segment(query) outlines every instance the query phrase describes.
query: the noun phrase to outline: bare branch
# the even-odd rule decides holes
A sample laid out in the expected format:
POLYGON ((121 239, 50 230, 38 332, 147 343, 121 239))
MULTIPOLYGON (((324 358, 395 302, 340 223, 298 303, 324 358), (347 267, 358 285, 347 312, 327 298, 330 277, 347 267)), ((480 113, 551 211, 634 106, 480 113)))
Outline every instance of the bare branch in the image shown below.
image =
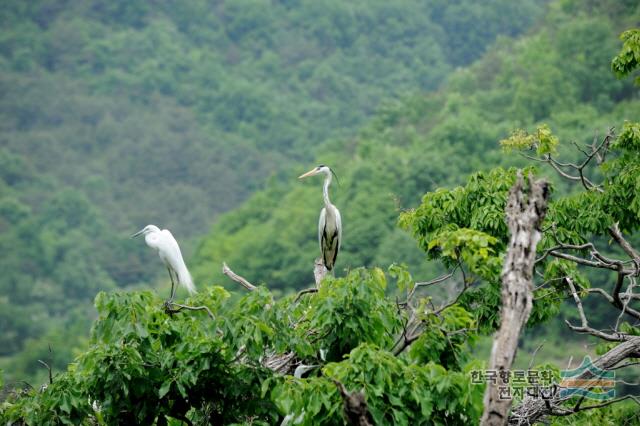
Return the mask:
POLYGON ((608 371, 622 369, 631 366, 636 365, 640 365, 640 362, 631 362, 618 366, 607 369, 610 370, 608 371))
POLYGON ((207 306, 191 306, 180 304, 173 302, 167 302, 165 306, 165 310, 169 313, 177 313, 184 309, 189 310, 197 311, 202 310, 206 311, 209 317, 213 320, 215 317, 211 311, 207 306), (173 306, 177 306, 177 309, 173 308, 173 306))
POLYGON ((49 384, 51 384, 53 383, 52 370, 51 366, 46 362, 42 360, 38 359, 37 361, 42 365, 48 370, 49 384))
POLYGON ((609 232, 611 236, 625 252, 634 261, 635 267, 635 276, 640 276, 640 255, 623 236, 619 228, 617 223, 608 228, 609 232))
POLYGON ((626 396, 609 400, 600 404, 596 404, 588 406, 582 407, 578 405, 571 410, 565 409, 556 409, 551 413, 556 416, 566 416, 574 414, 578 412, 593 409, 602 408, 625 400, 630 399, 634 400, 640 406, 640 399, 634 396, 630 395, 626 395, 626 396))
MULTIPOLYGON (((628 305, 632 299, 628 296, 623 303, 619 293, 614 293, 614 300, 618 300, 622 304, 622 308, 620 313, 616 321, 615 328, 614 330, 617 332, 621 321, 624 315, 630 309, 628 305)), ((629 284, 627 288, 626 295, 629 296, 633 294, 633 289, 635 285, 635 277, 629 277, 629 284)))
POLYGON ((310 288, 301 291, 298 293, 294 301, 294 303, 296 303, 300 300, 303 295, 313 293, 317 293, 319 289, 315 288, 310 288))
POLYGON ((640 300, 640 294, 633 293, 631 294, 623 293, 618 296, 622 299, 620 300, 628 300, 626 299, 633 300, 640 300))
POLYGON ((594 190, 600 192, 604 192, 603 188, 599 185, 595 184, 586 177, 584 170, 594 157, 599 165, 602 161, 603 163, 608 148, 613 137, 613 128, 611 128, 600 144, 596 145, 596 139, 590 147, 591 151, 590 153, 584 150, 576 143, 572 142, 585 157, 582 163, 578 164, 561 162, 555 159, 549 154, 546 155, 541 159, 525 155, 528 158, 537 161, 547 163, 562 177, 568 180, 581 182, 583 186, 586 190, 594 190), (572 170, 578 173, 577 176, 564 171, 563 168, 572 170))
POLYGON ((617 293, 620 301, 626 298, 627 301, 622 303, 617 303, 612 295, 610 295, 604 290, 600 288, 589 288, 585 290, 590 294, 596 293, 602 296, 615 307, 619 309, 625 313, 637 319, 640 319, 640 312, 628 306, 630 300, 638 298, 639 295, 622 293, 624 294, 617 293))
POLYGON ((619 293, 621 289, 624 282, 625 275, 623 273, 621 265, 617 265, 617 271, 618 271, 616 283, 612 292, 612 296, 615 304, 617 308, 622 308, 622 302, 620 299, 619 293))
POLYGON ((458 265, 449 273, 441 276, 429 281, 423 282, 415 282, 414 286, 407 296, 407 302, 411 300, 418 288, 425 287, 437 284, 447 280, 452 277, 459 265, 458 265))
POLYGON ((227 276, 232 280, 237 282, 250 291, 255 291, 256 287, 243 277, 238 275, 229 268, 226 263, 223 263, 222 273, 227 276))
POLYGON ((461 297, 466 291, 466 290, 470 288, 472 284, 471 282, 467 282, 465 277, 464 282, 464 284, 463 288, 458 294, 454 300, 443 306, 438 309, 434 312, 436 315, 442 312, 448 308, 458 303, 461 297))
POLYGON ((600 288, 586 288, 588 289, 584 289, 590 294, 593 293, 597 293, 601 295, 607 299, 610 303, 614 304, 613 298, 604 290, 600 288))
POLYGON ((540 349, 543 347, 544 343, 543 341, 536 349, 535 349, 531 357, 530 362, 528 368, 528 370, 531 370, 535 357, 540 349))
POLYGON ((49 357, 48 358, 49 363, 39 359, 37 361, 46 368, 47 368, 48 372, 49 384, 53 384, 52 368, 50 364, 52 361, 52 349, 50 344, 48 344, 49 357))
MULTIPOLYGON (((601 261, 593 261, 564 253, 555 251, 551 251, 549 255, 559 258, 572 261, 579 264, 592 267, 604 269, 608 269, 618 271, 618 266, 615 264, 606 263, 601 261)), ((621 271, 626 274, 632 272, 628 270, 621 271)))
MULTIPOLYGON (((509 418, 509 424, 516 425, 532 425, 544 420, 544 417, 548 415, 569 415, 574 413, 574 411, 567 413, 568 410, 559 406, 569 398, 556 395, 550 400, 546 400, 529 396, 525 397, 521 404, 513 410, 509 418)), ((616 346, 593 362, 593 366, 601 370, 610 370, 615 368, 619 363, 628 358, 635 357, 640 351, 640 336, 630 336, 628 340, 616 346)), ((587 380, 596 376, 591 369, 585 369, 579 376, 573 378, 579 380, 587 380)), ((580 411, 589 409, 600 408, 597 406, 590 406, 586 407, 580 407, 580 411)), ((607 401, 610 405, 622 399, 607 401)), ((638 402, 637 398, 632 398, 638 402)))
POLYGON ((576 291, 575 287, 571 278, 567 277, 566 281, 569 286, 578 310, 581 321, 581 326, 573 326, 568 320, 564 320, 570 329, 579 333, 587 333, 609 341, 620 341, 624 340, 624 336, 617 332, 615 335, 607 334, 601 331, 591 328, 588 323, 581 301, 576 291))

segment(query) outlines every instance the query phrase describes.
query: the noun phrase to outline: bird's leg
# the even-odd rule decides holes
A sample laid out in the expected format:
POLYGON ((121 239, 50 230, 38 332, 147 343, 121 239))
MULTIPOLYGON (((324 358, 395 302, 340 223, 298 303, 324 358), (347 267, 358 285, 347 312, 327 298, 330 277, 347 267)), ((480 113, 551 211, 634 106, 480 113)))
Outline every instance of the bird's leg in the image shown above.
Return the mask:
MULTIPOLYGON (((174 300, 176 291, 177 291, 177 285, 172 285, 171 300, 172 301, 174 300)), ((175 281, 178 282, 179 282, 179 278, 176 272, 174 270, 175 277, 175 281)))
POLYGON ((173 303, 174 293, 174 288, 175 286, 173 276, 170 268, 168 266, 167 269, 170 277, 171 283, 171 296, 169 300, 168 299, 167 304, 170 304, 172 301, 173 303))

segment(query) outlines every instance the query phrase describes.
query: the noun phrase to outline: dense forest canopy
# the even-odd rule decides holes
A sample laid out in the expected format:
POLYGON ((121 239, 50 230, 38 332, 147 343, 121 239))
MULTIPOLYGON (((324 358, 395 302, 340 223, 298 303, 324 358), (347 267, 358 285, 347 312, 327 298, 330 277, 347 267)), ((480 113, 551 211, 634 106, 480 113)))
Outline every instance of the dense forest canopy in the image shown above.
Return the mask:
MULTIPOLYGON (((417 276, 432 272, 406 234, 395 225, 398 210, 414 206, 425 191, 461 183, 469 173, 499 165, 517 164, 518 158, 501 155, 498 142, 516 128, 534 128, 544 122, 563 139, 584 142, 637 116, 639 107, 631 81, 613 79, 609 64, 619 47, 617 36, 622 28, 633 20, 629 13, 637 7, 632 3, 625 9, 621 4, 583 5, 578 2, 553 2, 536 33, 518 40, 501 39, 475 64, 457 71, 447 80, 446 89, 433 93, 411 95, 399 101, 385 103, 376 117, 353 138, 326 142, 315 161, 332 165, 340 177, 341 186, 332 186, 332 200, 343 212, 344 244, 338 269, 406 262, 417 276)), ((217 262, 224 260, 231 265, 240 264, 250 280, 262 280, 275 288, 302 287, 312 281, 308 270, 309 258, 298 253, 313 253, 316 242, 298 229, 313 229, 321 203, 320 185, 291 181, 255 193, 249 200, 231 214, 222 216, 197 249, 195 275, 199 281, 220 277, 217 262)))
MULTIPOLYGON (((504 203, 517 166, 528 164, 523 157, 502 152, 498 140, 513 148, 533 148, 577 162, 582 153, 573 146, 601 139, 615 126, 612 168, 588 171, 594 182, 632 165, 640 131, 624 122, 638 120, 640 105, 632 78, 615 79, 610 60, 621 50, 618 34, 639 22, 640 9, 634 1, 491 1, 481 6, 469 1, 336 2, 244 0, 240 1, 138 4, 125 2, 9 2, 1 13, 0 68, 2 131, 0 150, 0 241, 3 249, 0 308, 0 366, 7 383, 47 376, 37 359, 47 360, 59 373, 75 355, 79 358, 43 393, 26 389, 23 397, 4 406, 6 418, 30 422, 114 422, 120 415, 135 423, 192 422, 275 422, 286 418, 342 423, 341 398, 333 379, 365 392, 373 418, 379 423, 413 423, 425 418, 444 423, 477 422, 482 410, 482 388, 470 384, 468 371, 481 366, 467 346, 493 332, 498 322, 500 260, 505 250, 504 203), (166 284, 160 262, 147 247, 126 237, 149 222, 169 228, 183 241, 200 293, 187 302, 208 307, 213 318, 200 311, 168 315, 152 292, 111 293, 117 289, 166 284), (320 182, 297 182, 294 177, 319 162, 332 165, 341 181, 331 187, 332 199, 342 212, 345 231, 335 276, 315 296, 282 297, 313 283, 312 265, 318 251, 314 233, 321 202, 320 182), (460 298, 418 318, 398 309, 396 295, 453 267, 469 273, 475 285, 460 298), (261 287, 243 297, 216 286, 226 281, 219 272, 223 260, 261 287), (426 329, 406 351, 397 353, 393 338, 413 320, 426 329), (293 377, 295 364, 319 366, 304 381, 293 377), (102 290, 95 302, 99 317, 88 339, 83 337, 94 312, 89 301, 102 290), (265 357, 288 368, 284 377, 265 363, 265 357), (310 394, 324 396, 311 406, 310 394), (378 374, 367 365, 384 366, 378 374)), ((638 247, 633 181, 620 182, 630 210, 611 210, 616 198, 582 209, 592 199, 548 168, 529 169, 553 182, 551 216, 567 223, 560 236, 577 244, 592 238, 606 246, 603 228, 613 217, 638 247)), ((535 303, 529 325, 569 341, 562 318, 577 319, 558 298, 535 303)), ((636 33, 625 33, 623 52, 612 67, 622 77, 637 68, 636 33)), ((612 274, 568 270, 566 264, 545 263, 545 276, 568 274, 583 288, 612 274)), ((595 326, 616 324, 617 312, 586 299, 584 305, 595 309, 595 326)), ((420 301, 419 306, 447 301, 466 282, 466 277, 420 301)), ((637 410, 624 404, 617 419, 637 419, 637 410)), ((639 334, 632 325, 622 324, 626 334, 639 334)), ((613 409, 590 419, 613 417, 613 409)))
MULTIPOLYGON (((168 306, 150 291, 101 293, 95 298, 99 316, 94 324, 88 349, 63 373, 50 378, 48 386, 14 391, 0 408, 0 420, 30 424, 290 424, 313 425, 356 424, 477 424, 483 411, 482 386, 472 379, 484 364, 473 358, 468 346, 484 334, 494 332, 500 320, 500 289, 513 266, 502 261, 521 243, 521 234, 512 235, 511 221, 520 219, 512 211, 534 201, 533 188, 540 183, 539 225, 518 231, 535 235, 530 267, 538 269, 537 287, 528 282, 533 308, 528 325, 542 324, 556 314, 566 292, 573 296, 582 324, 566 323, 571 330, 602 338, 595 373, 588 369, 577 378, 636 365, 640 350, 640 330, 630 322, 640 318, 632 299, 635 280, 640 274, 640 255, 626 238, 640 228, 640 123, 627 121, 616 136, 611 131, 588 146, 574 145, 584 160, 576 163, 558 161, 561 139, 542 124, 534 133, 519 129, 500 142, 507 150, 524 150, 530 160, 546 164, 574 186, 570 194, 555 193, 550 182, 534 181, 535 169, 496 168, 469 176, 464 185, 427 192, 420 206, 401 215, 401 226, 410 230, 428 256, 451 272, 431 282, 435 284, 459 275, 461 287, 454 299, 438 305, 422 289, 430 283, 417 283, 405 267, 391 267, 391 275, 397 279, 398 292, 387 295, 388 278, 380 268, 357 268, 341 278, 328 277, 311 291, 276 298, 267 287, 244 284, 248 294, 234 298, 221 286, 209 286, 183 303, 168 306), (599 290, 620 313, 610 332, 589 327, 580 299, 589 297, 589 290, 599 290), (591 286, 590 274, 583 267, 616 271, 613 289, 591 286), (628 260, 620 260, 599 251, 592 241, 609 233, 628 260), (524 173, 529 177, 529 196, 525 195, 524 173), (500 216, 506 207, 510 230, 500 216), (620 293, 625 283, 627 300, 623 302, 620 293)), ((550 416, 554 424, 605 424, 637 423, 640 403, 632 394, 597 405, 579 395, 572 397, 554 395, 545 401, 532 396, 513 397, 515 406, 508 419, 511 424, 533 424, 550 416)), ((539 365, 534 370, 549 372, 551 379, 535 382, 552 390, 562 377, 557 366, 539 365)), ((617 58, 623 58, 626 47, 640 52, 640 44, 632 39, 617 58)), ((628 63, 640 57, 634 53, 621 61, 628 63)))
MULTIPOLYGON (((11 356, 55 328, 81 335, 80 319, 93 317, 90 302, 98 291, 152 284, 163 275, 161 269, 146 266, 158 261, 144 246, 127 241, 126 236, 150 222, 171 229, 188 251, 220 213, 233 208, 259 188, 287 181, 295 165, 308 166, 322 141, 347 139, 387 99, 398 99, 407 93, 436 90, 455 67, 473 62, 499 35, 515 36, 527 30, 543 12, 544 1, 529 0, 517 6, 508 1, 495 0, 481 7, 470 1, 339 2, 245 0, 133 3, 126 1, 61 1, 4 1, 0 17, 3 29, 0 38, 0 127, 0 244, 3 249, 0 309, 0 356, 11 356)), ((52 330, 46 339, 60 347, 65 338, 52 330)))
MULTIPOLYGON (((98 291, 150 284, 164 275, 162 268, 146 267, 157 262, 154 254, 125 237, 150 222, 171 229, 187 250, 221 213, 234 207, 258 188, 288 180, 295 164, 307 166, 320 142, 351 136, 383 100, 397 98, 409 92, 435 90, 454 67, 474 61, 498 35, 517 35, 526 30, 542 12, 543 2, 531 0, 516 7, 507 1, 492 1, 482 8, 472 2, 349 2, 276 2, 244 1, 135 4, 125 1, 69 1, 4 2, 0 17, 3 28, 0 44, 0 69, 2 138, 0 142, 0 244, 3 249, 1 287, 7 298, 0 299, 1 357, 16 354, 27 345, 29 354, 48 349, 46 345, 34 348, 43 336, 55 346, 67 347, 63 329, 73 336, 83 335, 93 311, 89 304, 98 291), (466 19, 483 22, 483 28, 466 25, 466 19)), ((18 375, 38 371, 32 359, 17 355, 18 375)), ((58 367, 70 359, 70 350, 62 350, 58 367)))

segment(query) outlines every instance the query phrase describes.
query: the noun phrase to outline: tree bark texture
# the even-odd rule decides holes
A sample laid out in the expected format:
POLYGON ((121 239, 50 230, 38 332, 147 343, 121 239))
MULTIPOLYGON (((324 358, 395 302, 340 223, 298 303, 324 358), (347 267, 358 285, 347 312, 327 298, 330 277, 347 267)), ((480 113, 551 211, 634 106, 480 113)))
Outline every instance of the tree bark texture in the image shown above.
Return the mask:
POLYGON ((317 287, 319 288, 322 281, 326 275, 328 271, 324 264, 324 262, 322 258, 316 258, 316 259, 314 263, 314 275, 316 286, 317 287))
MULTIPOLYGON (((532 277, 537 245, 541 237, 540 226, 546 213, 548 192, 548 185, 544 180, 534 181, 529 175, 528 190, 525 195, 524 181, 521 172, 518 172, 517 180, 510 192, 506 208, 507 223, 511 235, 501 275, 502 285, 502 298, 501 325, 494 338, 490 361, 489 370, 497 371, 497 377, 500 377, 500 371, 510 371, 517 350, 518 340, 522 327, 526 324, 532 308, 532 277)), ((484 398, 484 409, 481 424, 485 426, 507 425, 511 399, 501 399, 498 383, 488 382, 484 398)))

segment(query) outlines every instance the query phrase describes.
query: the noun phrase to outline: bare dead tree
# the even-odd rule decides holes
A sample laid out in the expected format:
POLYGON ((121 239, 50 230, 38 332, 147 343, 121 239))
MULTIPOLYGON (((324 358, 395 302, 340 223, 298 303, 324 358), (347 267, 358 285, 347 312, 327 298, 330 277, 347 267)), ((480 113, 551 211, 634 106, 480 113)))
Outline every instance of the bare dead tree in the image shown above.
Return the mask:
MULTIPOLYGON (((510 371, 515 356, 520 332, 527 321, 532 308, 533 300, 532 282, 536 248, 541 236, 539 229, 546 213, 548 192, 547 184, 544 180, 534 181, 529 175, 529 187, 526 195, 522 173, 518 172, 517 181, 511 189, 506 209, 507 222, 511 235, 502 272, 502 300, 501 325, 495 336, 488 369, 499 371, 510 371)), ((511 400, 500 398, 499 384, 488 382, 484 400, 484 410, 481 425, 503 425, 507 423, 511 400)))
MULTIPOLYGON (((610 291, 603 287, 579 288, 572 278, 568 276, 560 278, 574 302, 580 318, 580 325, 566 321, 568 327, 578 333, 591 335, 605 341, 620 343, 592 363, 596 368, 606 372, 636 365, 635 362, 623 362, 628 359, 640 357, 640 338, 620 331, 620 325, 624 317, 640 320, 640 311, 630 306, 631 302, 640 299, 640 294, 633 292, 637 286, 636 281, 640 274, 640 254, 624 236, 617 223, 608 226, 608 234, 629 258, 614 258, 601 252, 593 242, 577 245, 566 243, 560 239, 555 231, 555 224, 550 225, 550 234, 555 241, 555 245, 545 251, 535 262, 541 262, 549 256, 570 261, 583 268, 602 269, 615 272, 615 281, 610 291), (609 330, 599 330, 592 327, 584 310, 581 298, 596 295, 603 298, 615 309, 619 312, 615 325, 609 330)), ((545 421, 546 416, 567 416, 582 411, 601 408, 626 399, 632 399, 640 405, 640 399, 633 396, 612 399, 598 404, 584 404, 584 397, 573 400, 569 397, 564 397, 554 393, 550 398, 543 398, 527 395, 509 416, 509 424, 518 425, 532 425, 537 422, 545 421)), ((603 162, 614 137, 613 129, 610 129, 600 143, 596 140, 584 150, 579 150, 586 156, 581 163, 563 163, 553 158, 547 153, 541 161, 549 164, 562 178, 579 183, 587 191, 603 192, 604 184, 594 183, 586 177, 586 167, 595 160, 597 166, 603 162)), ((575 379, 587 381, 596 378, 591 369, 586 369, 575 379)))
POLYGON ((322 281, 328 272, 327 268, 325 266, 322 258, 316 258, 315 262, 314 263, 314 275, 316 286, 316 287, 320 287, 320 285, 322 281))

